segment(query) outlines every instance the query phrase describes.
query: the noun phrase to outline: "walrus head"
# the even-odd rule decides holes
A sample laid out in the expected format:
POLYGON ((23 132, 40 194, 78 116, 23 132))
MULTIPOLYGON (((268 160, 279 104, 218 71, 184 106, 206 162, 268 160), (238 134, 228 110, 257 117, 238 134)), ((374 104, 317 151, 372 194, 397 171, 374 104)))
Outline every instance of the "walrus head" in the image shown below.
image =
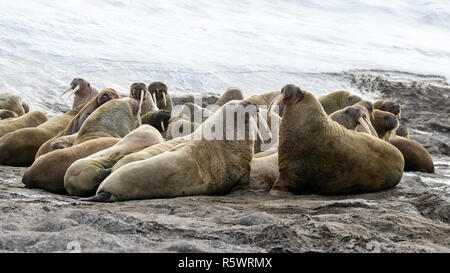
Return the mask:
POLYGON ((148 121, 148 124, 154 127, 159 131, 164 133, 167 129, 169 125, 169 121, 171 117, 171 112, 166 110, 158 110, 153 113, 150 117, 148 121))
POLYGON ((130 97, 131 97, 138 101, 142 98, 141 97, 142 91, 144 95, 144 100, 146 99, 145 96, 146 90, 147 88, 145 84, 143 83, 133 83, 130 87, 130 97))
POLYGON ((408 129, 405 125, 401 124, 401 126, 400 124, 396 130, 396 135, 399 136, 409 139, 410 138, 408 129))
POLYGON ((73 108, 75 108, 82 104, 84 104, 97 95, 97 90, 91 86, 91 84, 87 81, 81 78, 74 78, 71 83, 70 86, 60 95, 62 96, 69 92, 69 90, 73 92, 68 94, 71 95, 75 95, 73 106, 73 108))
POLYGON ((18 117, 17 113, 16 113, 13 111, 4 109, 0 109, 0 120, 3 119, 12 118, 16 118, 18 117))
POLYGON ((109 101, 113 99, 119 99, 120 97, 118 93, 115 89, 111 88, 106 88, 102 90, 101 90, 97 97, 97 104, 100 106, 109 101))
POLYGON ((148 89, 148 90, 154 101, 157 105, 159 109, 164 109, 167 105, 167 101, 168 89, 167 85, 162 82, 158 81, 149 84, 148 89))
POLYGON ((394 134, 396 130, 399 125, 399 122, 396 116, 390 112, 378 110, 374 110, 374 119, 372 123, 378 134, 379 138, 387 140, 394 134))
POLYGON ((401 106, 398 104, 392 101, 386 100, 378 100, 373 104, 374 108, 379 110, 389 112, 393 114, 399 119, 401 119, 401 106))
POLYGON ((365 111, 359 107, 349 106, 341 110, 335 112, 329 116, 333 120, 337 122, 346 128, 351 130, 355 130, 358 125, 362 126, 368 134, 372 134, 368 124, 369 120, 370 120, 365 111))

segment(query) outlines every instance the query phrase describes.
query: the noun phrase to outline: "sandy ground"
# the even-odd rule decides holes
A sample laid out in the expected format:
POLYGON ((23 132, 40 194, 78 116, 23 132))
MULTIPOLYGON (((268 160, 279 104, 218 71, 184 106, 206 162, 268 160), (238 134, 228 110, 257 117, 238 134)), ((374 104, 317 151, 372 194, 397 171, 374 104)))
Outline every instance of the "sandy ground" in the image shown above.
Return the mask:
POLYGON ((378 92, 386 98, 398 100, 404 105, 403 120, 410 129, 411 137, 419 141, 431 152, 436 164, 436 175, 413 172, 405 173, 399 185, 392 189, 376 193, 345 196, 291 195, 274 197, 264 192, 238 191, 225 196, 199 196, 100 204, 83 202, 73 197, 57 195, 34 189, 25 189, 20 180, 26 168, 0 167, 0 251, 5 252, 215 252, 450 252, 450 204, 449 117, 450 105, 448 96, 450 88, 444 79, 396 72, 364 71, 354 71, 341 74, 330 74, 331 77, 339 77, 366 92, 378 92))

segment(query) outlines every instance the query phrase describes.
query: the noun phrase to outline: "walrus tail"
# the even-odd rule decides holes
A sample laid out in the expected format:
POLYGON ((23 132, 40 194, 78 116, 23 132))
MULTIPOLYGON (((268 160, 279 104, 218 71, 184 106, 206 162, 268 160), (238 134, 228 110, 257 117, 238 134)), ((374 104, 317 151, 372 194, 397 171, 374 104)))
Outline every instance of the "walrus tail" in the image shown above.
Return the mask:
POLYGON ((109 202, 112 195, 111 193, 105 192, 100 192, 100 193, 94 196, 88 198, 84 198, 80 199, 81 201, 96 202, 109 202))

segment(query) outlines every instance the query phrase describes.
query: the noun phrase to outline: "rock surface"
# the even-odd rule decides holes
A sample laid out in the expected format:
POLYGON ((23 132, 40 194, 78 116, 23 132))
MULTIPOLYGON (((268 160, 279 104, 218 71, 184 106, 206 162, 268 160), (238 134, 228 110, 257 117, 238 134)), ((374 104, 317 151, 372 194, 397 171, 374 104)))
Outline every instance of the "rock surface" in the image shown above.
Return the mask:
POLYGON ((406 73, 379 71, 352 71, 328 76, 338 77, 363 91, 377 93, 400 102, 404 108, 402 121, 410 128, 411 138, 416 139, 428 149, 435 160, 436 174, 412 172, 405 173, 399 185, 392 189, 375 193, 345 196, 291 195, 273 197, 265 192, 237 191, 225 196, 199 196, 100 204, 83 202, 74 197, 57 195, 34 189, 26 189, 20 181, 26 168, 20 168, 0 166, 0 251, 5 252, 223 252, 450 252, 450 188, 449 135, 449 86, 442 77, 411 75, 406 73))

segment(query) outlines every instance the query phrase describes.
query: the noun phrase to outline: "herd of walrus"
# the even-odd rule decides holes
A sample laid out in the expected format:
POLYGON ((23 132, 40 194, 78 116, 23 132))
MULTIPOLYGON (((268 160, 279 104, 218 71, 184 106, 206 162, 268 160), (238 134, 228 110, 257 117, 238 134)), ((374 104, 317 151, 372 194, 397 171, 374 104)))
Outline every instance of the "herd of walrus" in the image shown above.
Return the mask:
POLYGON ((334 195, 366 193, 387 189, 399 184, 404 171, 435 172, 431 156, 421 144, 410 139, 407 127, 401 124, 401 106, 393 101, 379 100, 373 103, 347 91, 334 91, 318 99, 311 93, 290 83, 279 90, 258 95, 245 99, 240 88, 229 88, 210 109, 188 102, 181 106, 182 111, 176 115, 167 85, 162 82, 132 83, 128 97, 122 98, 113 88, 105 88, 99 92, 86 80, 76 77, 62 94, 74 95, 72 109, 61 115, 49 119, 40 111, 30 111, 29 107, 19 96, 7 93, 0 94, 0 165, 28 167, 21 181, 29 188, 39 188, 55 193, 81 197, 86 201, 104 202, 197 195, 221 195, 243 188, 279 194, 311 194, 334 195), (209 130, 215 137, 196 138, 198 134, 209 130), (248 132, 239 137, 238 124, 248 132), (188 128, 185 134, 179 128, 188 128))

